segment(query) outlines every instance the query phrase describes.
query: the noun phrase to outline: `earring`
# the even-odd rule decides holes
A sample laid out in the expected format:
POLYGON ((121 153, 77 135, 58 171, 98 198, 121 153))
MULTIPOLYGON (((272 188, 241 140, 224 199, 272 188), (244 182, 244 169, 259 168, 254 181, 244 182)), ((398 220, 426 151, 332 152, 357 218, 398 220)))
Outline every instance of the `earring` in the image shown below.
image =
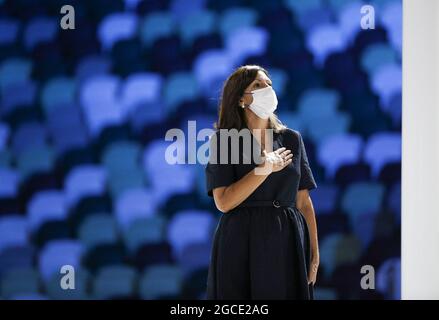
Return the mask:
POLYGON ((245 106, 245 105, 244 102, 241 106, 244 110, 245 106))

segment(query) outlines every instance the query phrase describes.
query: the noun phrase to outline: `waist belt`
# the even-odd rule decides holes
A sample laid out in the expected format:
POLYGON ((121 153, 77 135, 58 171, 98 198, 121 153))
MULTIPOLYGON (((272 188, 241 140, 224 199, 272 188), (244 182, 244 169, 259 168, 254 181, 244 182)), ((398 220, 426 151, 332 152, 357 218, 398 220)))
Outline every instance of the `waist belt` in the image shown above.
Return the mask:
POLYGON ((295 207, 295 202, 293 201, 278 200, 274 200, 270 201, 271 200, 266 200, 256 201, 257 200, 253 201, 244 202, 237 206, 238 207, 273 207, 277 208, 284 207, 295 207))

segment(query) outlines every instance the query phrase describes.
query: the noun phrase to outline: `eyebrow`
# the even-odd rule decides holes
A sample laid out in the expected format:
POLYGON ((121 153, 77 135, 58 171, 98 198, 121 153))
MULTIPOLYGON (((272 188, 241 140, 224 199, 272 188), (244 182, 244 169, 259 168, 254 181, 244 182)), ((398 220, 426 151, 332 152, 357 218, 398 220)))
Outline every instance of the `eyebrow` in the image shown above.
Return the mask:
MULTIPOLYGON (((257 81, 262 82, 262 79, 255 79, 252 85, 254 85, 257 81)), ((271 84, 272 84, 272 81, 269 79, 266 81, 271 84)))

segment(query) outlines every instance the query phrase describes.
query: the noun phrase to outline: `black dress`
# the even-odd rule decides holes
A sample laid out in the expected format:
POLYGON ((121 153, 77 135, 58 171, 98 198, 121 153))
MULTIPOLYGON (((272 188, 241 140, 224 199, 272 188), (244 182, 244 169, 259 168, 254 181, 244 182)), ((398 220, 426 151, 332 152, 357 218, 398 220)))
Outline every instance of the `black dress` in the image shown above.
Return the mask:
MULTIPOLYGON (((273 135, 273 150, 284 146, 293 152, 293 162, 282 170, 270 174, 267 178, 243 203, 226 213, 222 213, 214 234, 207 281, 207 299, 313 299, 313 287, 307 283, 307 276, 310 259, 310 244, 307 224, 301 212, 295 205, 297 191, 303 189, 313 189, 317 187, 309 164, 301 134, 297 130, 287 129, 273 135)), ((208 195, 212 197, 212 189, 222 186, 227 186, 240 179, 257 165, 253 160, 249 164, 244 163, 241 156, 238 164, 216 164, 210 160, 205 169, 208 195)), ((254 147, 259 148, 258 141, 252 136, 252 152, 254 147)), ((238 149, 242 156, 242 141, 238 149)), ((218 142, 217 151, 221 147, 218 142)))

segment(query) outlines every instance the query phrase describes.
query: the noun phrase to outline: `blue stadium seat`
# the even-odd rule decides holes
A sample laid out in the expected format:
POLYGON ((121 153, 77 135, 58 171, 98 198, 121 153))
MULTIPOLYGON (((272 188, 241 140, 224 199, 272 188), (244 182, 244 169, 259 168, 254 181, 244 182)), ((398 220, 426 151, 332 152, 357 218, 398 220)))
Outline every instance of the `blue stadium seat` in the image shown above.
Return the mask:
POLYGON ((60 191, 56 190, 48 190, 44 191, 41 191, 34 195, 30 201, 27 208, 30 227, 33 231, 37 230, 40 226, 46 222, 56 220, 64 220, 67 216, 67 212, 66 201, 64 193, 60 191))
POLYGON ((340 95, 336 91, 332 90, 317 88, 306 90, 303 94, 302 94, 298 102, 298 111, 301 119, 308 126, 312 125, 315 121, 315 119, 325 115, 333 115, 337 113, 337 109, 340 102, 340 95))
POLYGON ((300 27, 303 30, 304 34, 309 34, 314 28, 318 28, 321 25, 330 24, 332 20, 331 13, 327 8, 321 7, 319 8, 312 8, 298 15, 296 13, 297 19, 297 23, 300 27))
POLYGON ((19 269, 11 270, 6 273, 2 275, 1 284, 1 288, 0 293, 3 298, 7 299, 11 299, 15 296, 22 295, 26 295, 38 294, 39 292, 40 281, 38 273, 36 270, 29 268, 21 268, 19 269))
POLYGON ((355 2, 345 4, 337 13, 338 15, 338 23, 344 38, 345 38, 348 43, 353 43, 358 33, 362 30, 359 21, 359 13, 361 16, 361 9, 364 4, 359 1, 353 1, 355 2))
POLYGON ((207 0, 195 0, 188 2, 184 0, 174 0, 170 3, 169 10, 173 17, 173 19, 180 22, 185 20, 189 16, 201 11, 203 12, 206 5, 207 0))
POLYGON ((91 275, 84 269, 74 269, 74 289, 63 289, 60 285, 61 281, 65 274, 56 274, 46 281, 44 285, 45 291, 50 299, 59 300, 84 300, 92 298, 89 292, 89 284, 91 275))
POLYGON ((21 154, 26 150, 33 147, 39 147, 44 146, 47 139, 47 131, 44 125, 40 123, 36 122, 28 122, 21 125, 20 127, 16 129, 12 138, 12 144, 13 150, 15 154, 21 154))
MULTIPOLYGON (((344 8, 351 3, 353 2, 349 0, 328 0, 327 3, 329 8, 333 10, 332 11, 336 13, 341 11, 344 8)), ((383 0, 385 1, 387 0, 383 0)))
POLYGON ((78 63, 75 72, 76 77, 78 80, 78 84, 81 84, 89 78, 94 77, 98 75, 109 74, 111 70, 112 65, 112 61, 108 57, 101 55, 90 55, 81 59, 78 63))
POLYGON ((322 0, 301 1, 289 0, 284 0, 283 2, 286 7, 293 13, 294 13, 296 17, 302 16, 304 14, 309 11, 317 9, 321 7, 322 7, 322 0))
POLYGON ((312 30, 312 31, 307 38, 306 41, 307 48, 312 52, 314 56, 314 60, 317 66, 322 66, 328 56, 332 53, 339 52, 345 49, 346 45, 346 41, 343 36, 341 29, 337 26, 328 24, 330 25, 321 25, 312 30))
POLYGON ((133 298, 135 295, 135 286, 137 279, 137 272, 132 267, 124 265, 117 265, 113 266, 107 266, 100 271, 93 282, 93 295, 94 299, 110 299, 133 298))
POLYGON ((202 35, 205 35, 214 32, 216 27, 217 21, 217 17, 215 13, 211 11, 207 10, 199 10, 186 14, 182 20, 177 27, 184 46, 189 46, 193 43, 194 39, 202 35))
POLYGON ((297 112, 283 111, 280 110, 277 114, 282 123, 286 125, 287 127, 292 128, 301 132, 304 132, 306 129, 305 123, 297 112))
POLYGON ((111 193, 115 196, 117 196, 128 190, 143 187, 144 183, 143 172, 140 166, 139 159, 140 161, 140 145, 126 141, 119 141, 121 142, 116 142, 111 145, 105 150, 102 158, 102 162, 106 168, 108 175, 108 186, 111 193))
POLYGON ((359 239, 354 235, 350 235, 338 234, 336 233, 329 236, 325 239, 320 247, 320 261, 324 271, 326 277, 330 277, 337 267, 347 263, 353 263, 357 262, 360 257, 361 253, 361 244, 359 239))
POLYGON ((381 133, 377 133, 370 137, 365 146, 364 153, 364 157, 365 161, 369 163, 372 169, 372 172, 375 177, 377 177, 383 166, 390 162, 397 161, 401 160, 401 133, 385 132, 381 133))
POLYGON ((166 224, 167 222, 164 217, 158 216, 133 220, 130 224, 123 229, 124 242, 131 254, 135 253, 141 246, 154 243, 159 243, 164 241, 165 239, 166 224))
POLYGON ((388 35, 389 41, 397 51, 400 57, 402 56, 402 5, 401 1, 391 1, 393 2, 388 2, 380 12, 380 19, 381 23, 385 26, 388 35))
POLYGON ((335 114, 322 115, 320 116, 318 115, 314 118, 315 122, 311 125, 310 123, 307 128, 307 132, 315 144, 319 143, 325 139, 332 136, 347 133, 352 122, 351 115, 345 112, 339 112, 335 114))
POLYGON ((333 178, 338 169, 343 165, 348 164, 354 164, 360 161, 361 154, 363 147, 363 143, 362 139, 359 135, 351 134, 341 134, 332 136, 326 139, 320 144, 317 155, 319 163, 326 169, 325 173, 327 178, 333 178))
POLYGON ((70 78, 64 77, 60 77, 58 78, 53 78, 42 88, 41 97, 43 108, 47 112, 55 107, 66 104, 70 104, 74 103, 76 96, 76 89, 75 80, 70 78))
POLYGON ((27 108, 31 106, 35 103, 35 99, 37 94, 37 85, 32 81, 26 80, 22 82, 13 83, 6 85, 0 89, 3 97, 1 107, 3 115, 17 109, 25 107, 27 108))
POLYGON ((153 217, 156 213, 156 205, 154 197, 151 190, 145 189, 133 189, 127 190, 115 199, 114 208, 115 206, 115 214, 117 218, 119 226, 124 229, 128 228, 129 225, 140 219, 141 220, 147 218, 153 217))
POLYGON ((390 98, 387 106, 385 109, 386 113, 391 117, 394 127, 395 128, 401 128, 402 114, 402 92, 395 92, 390 98))
POLYGON ((193 71, 199 84, 203 89, 204 95, 207 97, 215 96, 220 88, 225 78, 232 70, 234 66, 234 62, 227 51, 215 49, 213 50, 208 50, 200 54, 195 60, 193 64, 193 71))
POLYGON ((10 133, 10 130, 8 124, 0 122, 0 151, 6 148, 7 146, 10 133))
POLYGON ((86 147, 88 140, 88 134, 84 123, 83 122, 81 112, 78 106, 74 104, 64 104, 59 106, 54 106, 46 116, 47 118, 47 124, 54 146, 58 153, 62 153, 77 148, 86 147))
POLYGON ((87 125, 93 136, 99 134, 102 129, 110 125, 113 125, 121 123, 123 118, 122 107, 117 96, 120 84, 119 78, 111 75, 102 75, 91 78, 83 84, 80 94, 80 100, 82 109, 85 115, 87 125))
POLYGON ((314 191, 312 196, 314 209, 317 215, 327 214, 332 212, 336 209, 337 205, 337 201, 339 194, 340 190, 338 189, 336 185, 328 184, 320 184, 318 188, 314 191))
POLYGON ((10 270, 14 270, 30 268, 33 266, 35 254, 35 249, 31 244, 24 246, 15 246, 4 248, 0 253, 0 275, 4 274, 10 270))
POLYGON ((156 200, 159 205, 171 196, 172 194, 188 192, 192 189, 195 176, 193 165, 182 165, 169 164, 163 156, 166 152, 167 147, 171 144, 158 140, 148 144, 144 152, 143 159, 143 167, 149 180, 155 191, 156 200))
POLYGON ((64 186, 69 207, 71 207, 77 203, 77 201, 84 197, 94 195, 100 195, 104 193, 106 189, 106 185, 107 177, 106 171, 102 167, 93 165, 82 165, 74 168, 67 176, 64 183, 64 186))
POLYGON ((127 169, 124 173, 120 172, 116 173, 110 172, 109 175, 108 184, 109 192, 111 193, 112 197, 116 198, 120 195, 129 190, 134 189, 138 189, 144 187, 145 184, 143 176, 144 174, 140 167, 132 167, 134 168, 127 169))
POLYGON ((268 44, 269 36, 268 32, 264 29, 259 27, 243 27, 238 29, 233 33, 229 34, 225 40, 226 46, 230 59, 236 64, 241 64, 247 57, 265 54, 268 44))
POLYGON ((196 98, 200 95, 200 91, 198 83, 194 76, 190 73, 175 73, 168 78, 164 86, 163 92, 164 96, 163 98, 166 105, 166 110, 167 114, 171 114, 176 111, 178 105, 188 100, 192 100, 196 98))
POLYGON ((402 72, 401 67, 397 64, 387 64, 389 65, 384 65, 375 72, 372 76, 370 80, 372 89, 380 98, 380 103, 384 108, 389 105, 391 97, 396 93, 401 92, 402 88, 402 72))
POLYGON ((72 266, 76 269, 79 269, 81 260, 82 250, 83 252, 82 244, 75 240, 69 240, 59 240, 53 241, 45 245, 40 253, 38 263, 39 272, 44 281, 47 281, 56 274, 60 274, 61 269, 64 265, 68 265, 72 266))
POLYGON ((98 213, 89 216, 84 220, 79 228, 78 233, 78 238, 83 245, 86 249, 91 248, 103 244, 109 244, 117 242, 119 237, 118 232, 117 226, 116 222, 112 216, 107 214, 98 213))
POLYGON ((281 98, 285 93, 288 83, 289 80, 288 73, 281 69, 274 68, 270 69, 270 77, 272 81, 273 85, 273 89, 274 89, 278 98, 281 98))
POLYGON ((97 31, 101 44, 104 50, 109 50, 113 47, 116 42, 134 37, 136 34, 138 26, 138 20, 137 16, 131 13, 113 13, 113 14, 106 16, 100 24, 97 31))
POLYGON ((139 281, 139 292, 140 298, 149 300, 172 296, 177 298, 180 294, 183 286, 183 272, 179 267, 171 265, 155 265, 157 266, 152 266, 145 270, 139 281))
POLYGON ((169 243, 172 244, 174 256, 178 259, 182 257, 183 251, 189 244, 200 242, 210 242, 214 220, 215 222, 213 215, 209 212, 197 210, 186 210, 175 214, 170 222, 169 222, 167 235, 169 243))
POLYGON ((180 257, 179 264, 182 268, 185 274, 189 274, 201 268, 207 268, 209 264, 210 260, 211 250, 211 242, 199 242, 197 243, 192 243, 185 246, 180 257))
MULTIPOLYGON (((0 167, 9 167, 11 164, 12 155, 10 151, 8 149, 4 148, 5 149, 0 149, 0 167)), ((0 193, 1 195, 1 191, 0 193)))
POLYGON ((140 38, 142 42, 145 46, 151 46, 156 40, 160 38, 169 36, 175 32, 176 32, 176 22, 170 13, 162 11, 163 12, 152 12, 147 15, 141 23, 140 30, 140 38))
POLYGON ((245 27, 250 27, 255 25, 258 18, 258 12, 252 8, 246 7, 234 7, 226 10, 219 18, 219 29, 221 33, 223 38, 225 39, 236 30, 245 27))
POLYGON ((136 108, 153 103, 156 103, 160 100, 163 82, 162 78, 159 74, 149 73, 136 73, 138 74, 133 74, 128 77, 122 87, 121 92, 121 102, 123 107, 124 113, 130 113, 136 110, 136 108))
POLYGON ((16 41, 20 28, 20 23, 18 20, 7 18, 4 18, 0 19, 0 45, 3 45, 12 43, 16 41))
POLYGON ((314 299, 317 300, 337 300, 337 294, 335 290, 333 289, 320 287, 316 287, 314 290, 314 299))
POLYGON ((141 147, 138 143, 130 141, 116 141, 110 145, 104 150, 101 161, 104 166, 109 173, 123 173, 123 171, 128 169, 131 167, 135 167, 139 166, 140 162, 141 147))
POLYGON ((27 25, 24 32, 24 44, 27 50, 31 51, 34 47, 41 43, 53 41, 55 38, 59 29, 58 22, 57 20, 42 16, 40 16, 31 20, 27 25))
POLYGON ((28 227, 26 217, 18 215, 8 215, 0 217, 0 252, 2 252, 9 247, 13 247, 26 246, 28 242, 29 235, 28 231, 28 227))
POLYGON ((370 75, 374 75, 378 70, 378 69, 386 65, 392 65, 397 63, 397 56, 395 51, 392 47, 385 43, 377 43, 369 46, 362 52, 361 61, 361 65, 363 70, 367 72, 370 75))
POLYGON ((25 82, 30 79, 30 77, 32 70, 32 65, 33 65, 32 61, 22 58, 14 57, 9 59, 2 62, 0 66, 0 88, 2 91, 6 88, 13 84, 21 83, 25 82))
POLYGON ((395 300, 401 300, 401 262, 400 258, 389 258, 380 266, 376 275, 376 289, 384 295, 386 299, 395 300))
POLYGON ((45 172, 50 171, 53 167, 55 159, 55 154, 53 148, 49 146, 45 145, 43 146, 39 146, 31 147, 23 151, 18 157, 17 166, 23 179, 33 174, 40 172, 45 172))
POLYGON ((347 188, 341 200, 341 204, 342 208, 349 216, 354 217, 360 214, 365 213, 378 212, 379 209, 383 200, 385 190, 384 186, 378 183, 368 182, 359 182, 351 185, 347 188))
POLYGON ((137 7, 142 1, 143 0, 124 0, 125 8, 126 10, 131 11, 135 11, 137 7))
POLYGON ((362 246, 362 250, 365 250, 370 244, 374 237, 376 237, 375 232, 375 227, 377 220, 378 212, 364 212, 366 213, 361 213, 355 216, 350 216, 350 222, 352 231, 357 237, 360 241, 362 246))
POLYGON ((12 169, 5 167, 0 166, 0 179, 2 182, 0 185, 0 198, 2 198, 13 197, 17 195, 18 187, 19 189, 20 176, 18 172, 12 169))

